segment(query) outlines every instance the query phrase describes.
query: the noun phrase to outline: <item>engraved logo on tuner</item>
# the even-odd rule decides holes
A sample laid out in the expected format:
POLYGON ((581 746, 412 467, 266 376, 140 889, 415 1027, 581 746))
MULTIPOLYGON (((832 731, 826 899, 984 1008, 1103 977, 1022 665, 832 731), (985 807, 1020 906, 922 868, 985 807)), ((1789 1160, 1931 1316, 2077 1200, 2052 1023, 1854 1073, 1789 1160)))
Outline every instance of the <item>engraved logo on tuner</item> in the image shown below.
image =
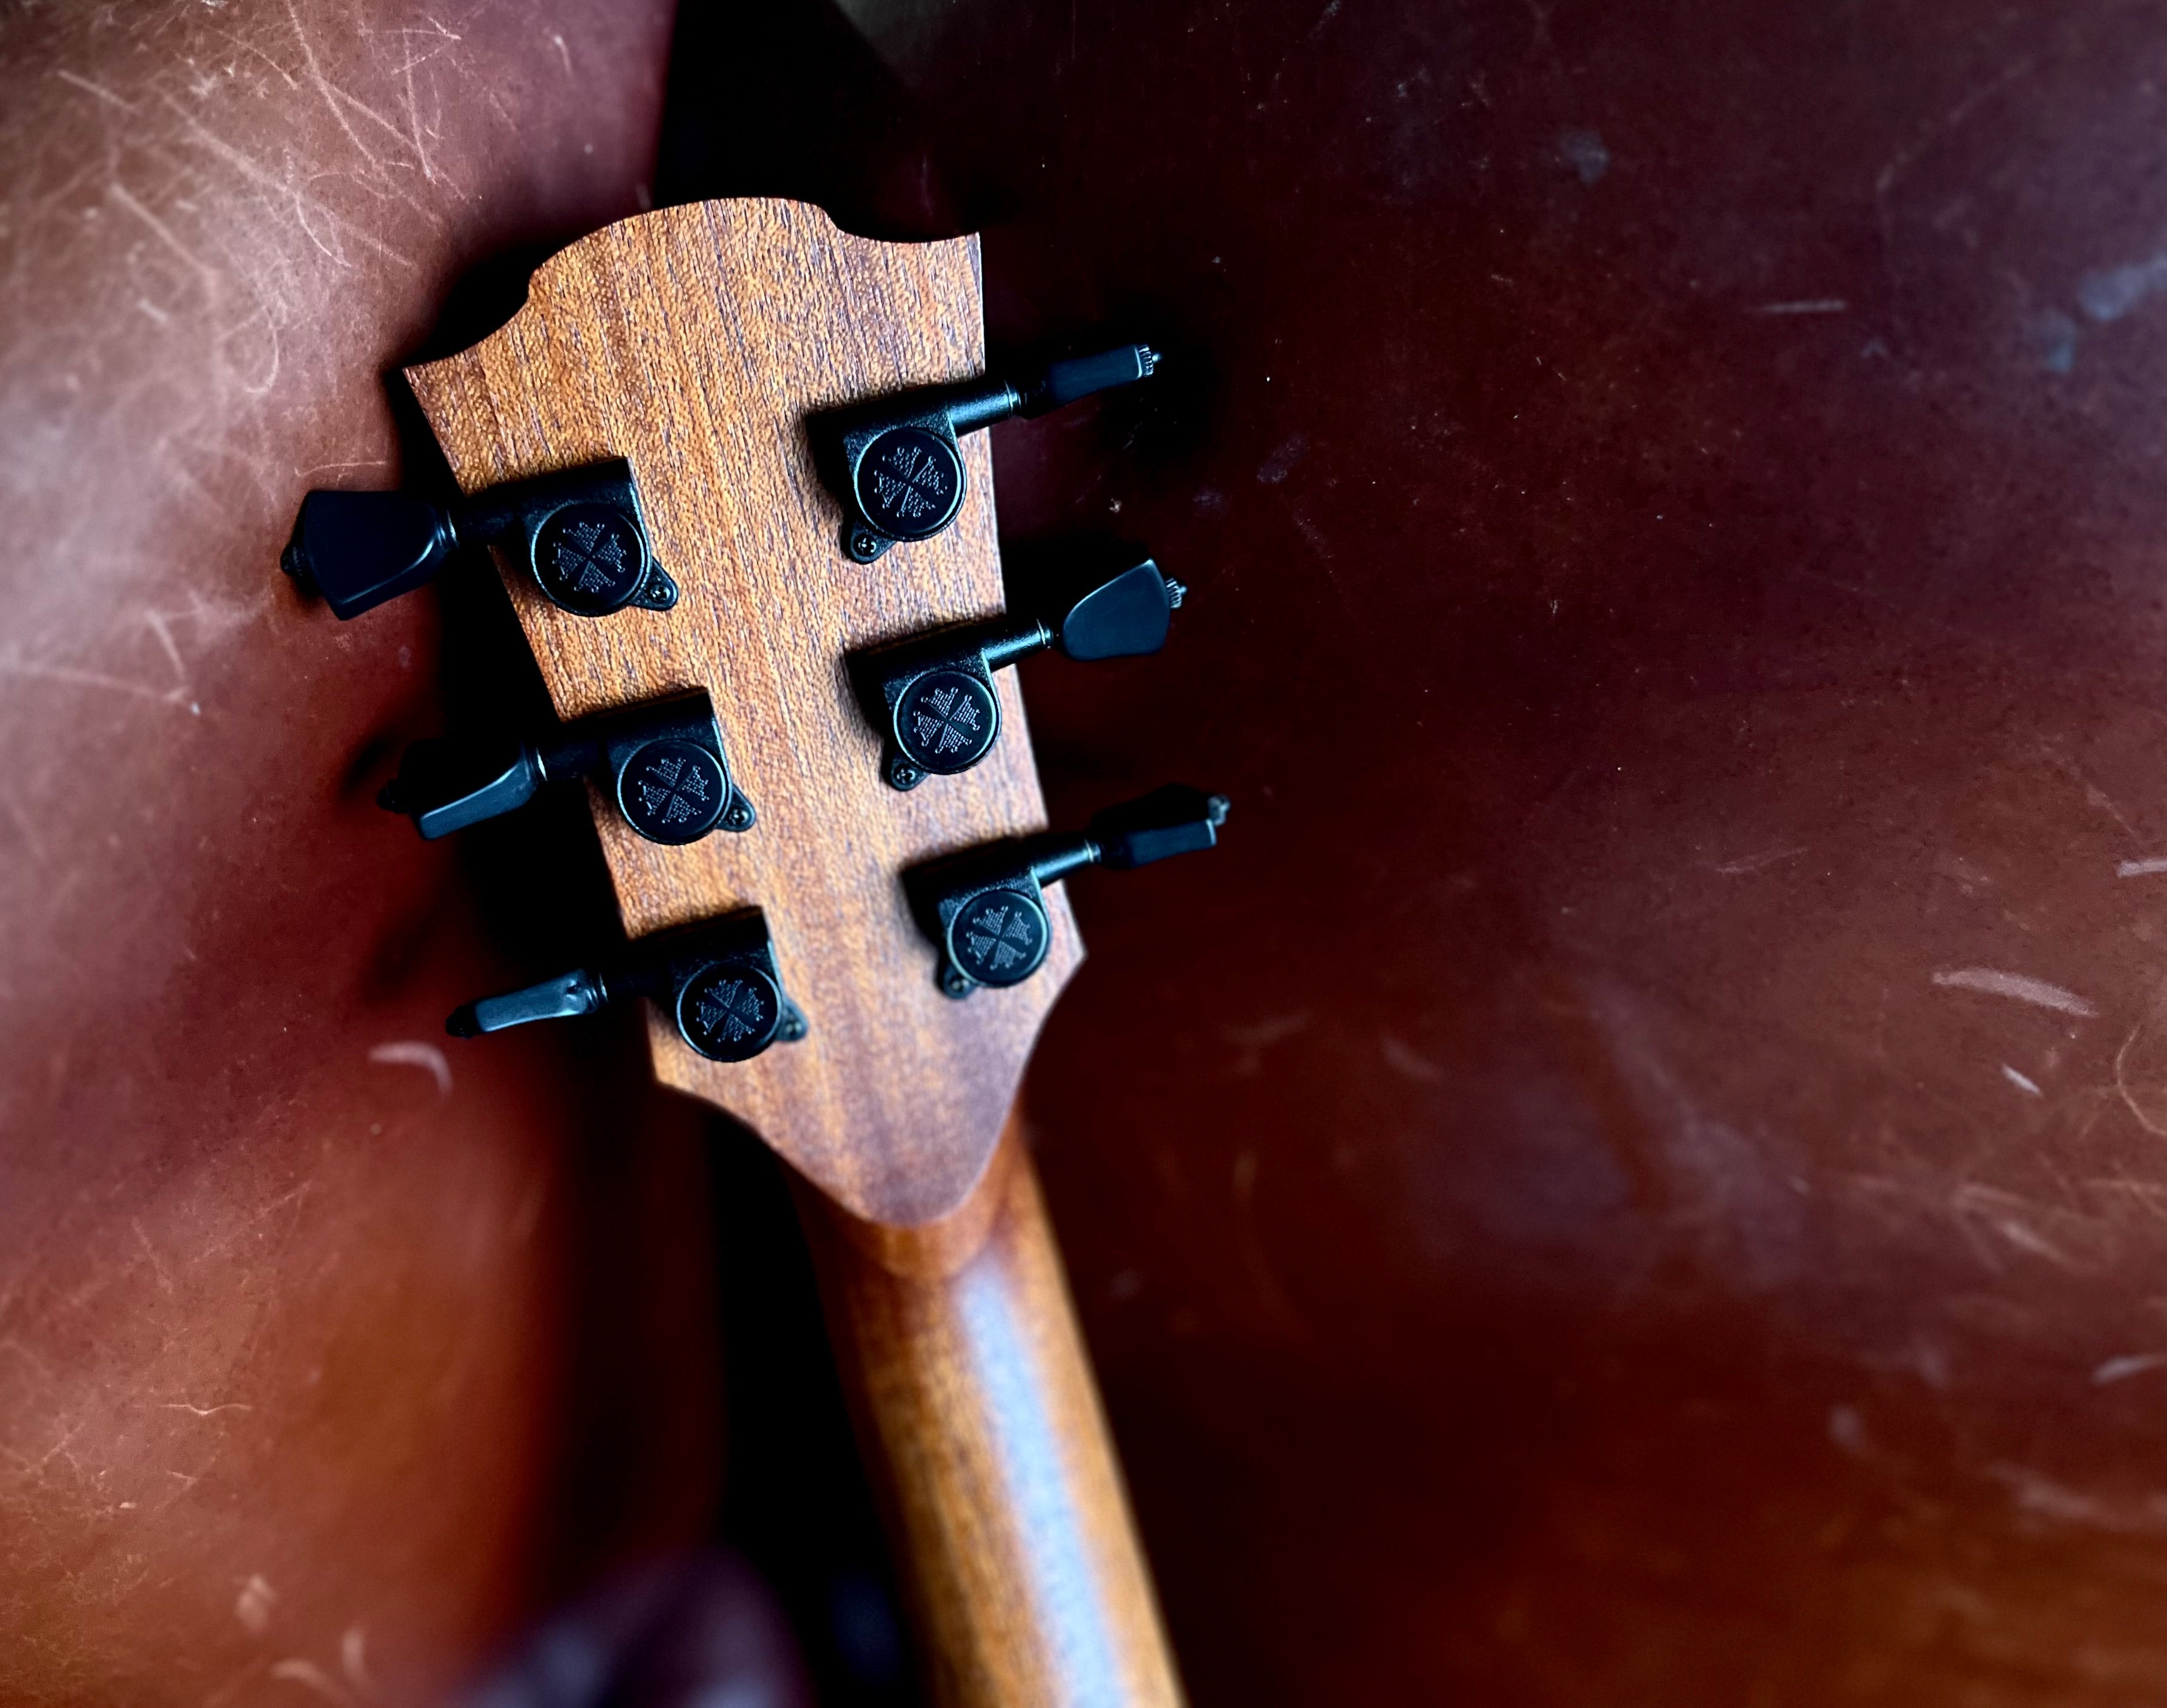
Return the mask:
POLYGON ((582 502, 564 506, 548 517, 538 532, 535 545, 535 569, 546 590, 562 605, 581 613, 599 615, 615 611, 630 600, 646 573, 648 553, 635 526, 616 507, 582 502))
POLYGON ((697 838, 714 826, 726 805, 729 791, 724 773, 711 753, 691 743, 666 738, 648 743, 627 764, 620 789, 621 805, 628 820, 644 835, 663 843, 686 843, 697 838))
POLYGON ((955 451, 938 436, 917 427, 898 427, 882 434, 866 451, 859 465, 857 483, 860 501, 867 516, 879 527, 898 539, 919 539, 939 531, 953 514, 961 499, 962 468, 955 451))
POLYGON ((772 980, 755 968, 720 964, 703 970, 686 984, 678 1001, 678 1015, 681 1032, 696 1050, 713 1059, 728 1061, 743 1060, 762 1051, 773 1039, 781 1019, 780 992, 772 980))
POLYGON ((988 686, 972 676, 956 670, 935 670, 913 682, 898 703, 896 722, 898 740, 908 756, 923 769, 937 774, 953 774, 967 769, 983 757, 999 733, 998 706, 988 686))
POLYGON ((1034 972, 1045 957, 1048 939, 1047 921, 1040 906, 1027 895, 1013 890, 993 890, 974 897, 958 912, 949 931, 952 954, 966 972, 983 984, 998 986, 1016 984, 1034 972))

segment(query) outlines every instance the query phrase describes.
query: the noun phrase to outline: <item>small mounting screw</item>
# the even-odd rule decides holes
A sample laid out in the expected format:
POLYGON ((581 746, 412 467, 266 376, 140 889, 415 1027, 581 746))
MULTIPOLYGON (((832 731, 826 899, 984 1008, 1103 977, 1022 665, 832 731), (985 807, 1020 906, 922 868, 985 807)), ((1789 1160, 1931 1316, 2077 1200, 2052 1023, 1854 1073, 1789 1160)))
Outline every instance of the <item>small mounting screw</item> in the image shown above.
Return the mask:
POLYGON ((750 803, 740 797, 734 801, 725 812, 722 822, 726 828, 734 831, 742 831, 750 828, 754 822, 754 813, 750 803))
POLYGON ((779 1035, 782 1040, 791 1042, 801 1041, 807 1034, 807 1023, 802 1015, 793 1011, 786 1014, 779 1029, 779 1035))
POLYGON ((861 563, 871 563, 881 556, 887 548, 887 542, 868 529, 862 526, 853 526, 846 531, 845 548, 850 557, 861 563))
POLYGON ((1169 577, 1166 581, 1167 594, 1169 608, 1177 610, 1182 607, 1188 591, 1185 584, 1169 577))
POLYGON ((943 967, 940 975, 940 986, 944 994, 952 998, 962 998, 969 996, 972 986, 972 981, 961 970, 952 966, 943 967))
POLYGON ((924 780, 925 773, 906 760, 898 759, 891 765, 888 775, 891 785, 900 791, 908 791, 914 788, 924 780))

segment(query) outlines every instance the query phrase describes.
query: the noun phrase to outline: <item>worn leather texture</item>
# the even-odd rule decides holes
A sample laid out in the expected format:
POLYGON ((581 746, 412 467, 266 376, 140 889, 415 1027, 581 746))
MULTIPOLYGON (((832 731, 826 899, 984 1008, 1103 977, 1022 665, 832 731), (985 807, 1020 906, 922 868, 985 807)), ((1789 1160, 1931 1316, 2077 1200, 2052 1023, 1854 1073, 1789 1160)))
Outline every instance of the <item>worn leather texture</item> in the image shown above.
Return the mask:
POLYGON ((985 247, 996 345, 1113 320, 1168 341, 1160 390, 999 436, 993 460, 1010 539, 1099 526, 1148 542, 1195 590, 1163 658, 1120 667, 1024 667, 1052 811, 1064 819, 1174 775, 1230 792, 1234 814, 1213 857, 1071 885, 1091 958, 1049 1027, 1025 1103, 1188 1680, 1200 1703, 2120 1704, 2165 1695, 2167 1221, 2167 813, 2162 791, 2167 191, 2156 140, 2167 10, 2136 7, 1301 3, 958 8, 945 32, 881 25, 873 39, 929 128, 932 180, 985 247))
MULTIPOLYGON (((1185 1678, 1198 1703, 2122 1704, 2167 1694, 2167 1478, 2156 1415, 2167 1370, 2167 815, 2159 806, 2167 181, 2158 170, 2163 8, 1515 3, 877 7, 686 13, 658 194, 802 193, 882 236, 983 228, 992 338, 1013 348, 1111 322, 1167 345, 1155 388, 995 436, 999 507, 1015 543, 1099 529, 1147 542, 1195 592, 1159 659, 1024 667, 1034 736, 1057 821, 1178 775, 1234 797, 1216 854, 1072 886, 1091 959, 1049 1024, 1025 1104, 1185 1678)), ((444 1008, 598 925, 577 814, 460 849, 422 847, 368 803, 395 740, 473 709, 479 644, 443 664, 437 621, 490 625, 471 589, 338 625, 294 603, 269 567, 302 488, 395 477, 377 373, 425 346, 454 277, 635 207, 658 121, 659 8, 425 13, 230 3, 221 9, 32 14, 7 23, 4 628, 5 1191, 0 1192, 0 1695, 34 1703, 409 1700, 618 1553, 703 1522, 717 1472, 695 1135, 682 1113, 633 1106, 644 1070, 621 1031, 427 1055, 444 1008)))
POLYGON ((230 3, 16 9, 0 25, 8 96, 0 108, 0 500, 15 545, 0 563, 0 1699, 26 1705, 426 1700, 612 1553, 697 1533, 717 1453, 697 1134, 681 1117, 646 1121, 638 1041, 604 1028, 564 1050, 538 1040, 453 1055, 443 1014, 517 972, 492 934, 545 898, 485 872, 516 865, 516 846, 426 846, 371 799, 403 739, 441 728, 448 691, 437 600, 412 599, 348 627, 300 602, 275 566, 300 492, 311 484, 389 485, 403 475, 384 374, 430 338, 462 278, 505 250, 565 238, 636 209, 652 171, 669 8, 625 0, 536 8, 230 3))

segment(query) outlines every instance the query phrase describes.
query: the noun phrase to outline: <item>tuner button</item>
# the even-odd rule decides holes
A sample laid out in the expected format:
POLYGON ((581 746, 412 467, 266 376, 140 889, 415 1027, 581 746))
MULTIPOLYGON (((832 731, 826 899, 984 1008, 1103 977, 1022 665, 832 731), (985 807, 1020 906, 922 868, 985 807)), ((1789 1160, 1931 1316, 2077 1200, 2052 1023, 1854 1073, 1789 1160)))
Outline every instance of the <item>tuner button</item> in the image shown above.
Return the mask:
POLYGON ((402 493, 317 490, 305 495, 289 542, 282 555, 281 566, 299 584, 318 592, 342 621, 424 584, 442 570, 457 541, 449 515, 420 498, 402 493))
POLYGON ((453 1036, 472 1037, 544 1019, 580 1017, 597 1011, 607 999, 602 983, 590 971, 576 970, 521 990, 462 1005, 446 1022, 446 1030, 453 1036))
POLYGON ((1057 619, 1057 643, 1066 656, 1080 662, 1154 653, 1163 647, 1169 630, 1171 611, 1180 605, 1187 590, 1165 578, 1153 560, 1147 558, 1086 592, 1057 619))
POLYGON ((632 602, 649 574, 649 553, 644 535, 635 519, 614 505, 591 501, 564 505, 549 515, 535 532, 532 546, 532 568, 545 593, 556 602, 579 615, 597 616, 611 614, 632 602))
MULTIPOLYGON (((619 774, 617 800, 628 823, 644 838, 665 844, 684 844, 700 839, 723 821, 733 801, 728 776, 714 755, 688 740, 666 739, 649 742, 637 750, 619 774)), ((750 822, 750 806, 739 801, 746 826, 750 822)))
POLYGON ((677 1023, 681 1035, 694 1050, 711 1059, 726 1062, 744 1061, 767 1049, 782 1029, 786 1007, 777 981, 758 968, 734 962, 711 965, 694 975, 681 986, 676 1006, 677 1023))
POLYGON ((1161 358, 1158 353, 1146 345, 1127 345, 1078 358, 1054 362, 1033 380, 1026 380, 1018 388, 1022 399, 1019 412, 1030 418, 1040 415, 1091 394, 1136 383, 1154 374, 1161 358))
POLYGON ((947 928, 947 948, 951 962, 977 982, 1001 988, 1018 984, 1035 973, 1045 960, 1050 940, 1050 927, 1041 902, 1020 889, 997 888, 974 896, 956 910, 947 928))
POLYGON ((436 839, 520 807, 530 801, 545 776, 535 750, 522 743, 502 742, 464 747, 443 739, 417 742, 408 748, 396 778, 379 794, 379 806, 410 817, 424 839, 436 839))
POLYGON ((872 441, 858 461, 854 478, 858 505, 872 527, 897 540, 917 542, 947 527, 961 505, 964 486, 964 470, 958 449, 951 439, 918 426, 891 427, 872 441))
POLYGON ((1089 837, 1097 848, 1099 862, 1115 869, 1132 868, 1182 854, 1207 850, 1214 846, 1230 810, 1226 796, 1207 794, 1186 785, 1173 785, 1097 814, 1089 823, 1089 837))
POLYGON ((998 699, 988 684, 962 670, 944 669, 928 671, 910 682, 896 701, 893 721, 896 743, 913 765, 922 772, 954 775, 975 765, 993 745, 1001 727, 998 699))

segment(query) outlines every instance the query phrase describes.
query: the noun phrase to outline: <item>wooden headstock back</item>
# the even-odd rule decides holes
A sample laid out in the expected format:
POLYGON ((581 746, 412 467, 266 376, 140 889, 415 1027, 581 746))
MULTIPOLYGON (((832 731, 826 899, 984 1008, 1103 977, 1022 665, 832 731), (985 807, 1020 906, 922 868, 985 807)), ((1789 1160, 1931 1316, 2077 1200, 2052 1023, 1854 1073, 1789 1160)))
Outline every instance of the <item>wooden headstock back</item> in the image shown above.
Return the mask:
POLYGON ((611 811, 596 817, 628 933, 634 936, 755 905, 765 910, 786 990, 811 1021, 808 1039, 734 1065, 706 1060, 649 1011, 658 1075, 740 1118, 848 1211, 891 1227, 933 1221, 963 1201, 992 1155, 1039 1027, 1084 953, 1063 896, 1046 894, 1053 937, 1045 967, 1027 983, 956 1002, 936 988, 934 949, 911 919, 899 874, 938 854, 1045 826, 1043 806, 1014 671, 999 673, 1004 735, 977 769, 899 795, 880 780, 880 740, 858 706, 845 669, 847 652, 939 624, 997 614, 1004 604, 986 435, 964 440, 971 493, 953 528, 862 566, 840 548, 840 506, 818 478, 806 421, 816 413, 886 392, 974 376, 984 365, 978 241, 891 245, 842 234, 819 209, 781 200, 736 200, 662 209, 600 230, 547 262, 514 320, 472 350, 407 372, 457 478, 467 491, 614 456, 632 462, 656 554, 683 589, 676 610, 584 620, 556 608, 521 574, 505 579, 559 715, 567 718, 694 685, 711 689, 736 778, 760 812, 754 830, 672 848, 641 840, 611 811))

